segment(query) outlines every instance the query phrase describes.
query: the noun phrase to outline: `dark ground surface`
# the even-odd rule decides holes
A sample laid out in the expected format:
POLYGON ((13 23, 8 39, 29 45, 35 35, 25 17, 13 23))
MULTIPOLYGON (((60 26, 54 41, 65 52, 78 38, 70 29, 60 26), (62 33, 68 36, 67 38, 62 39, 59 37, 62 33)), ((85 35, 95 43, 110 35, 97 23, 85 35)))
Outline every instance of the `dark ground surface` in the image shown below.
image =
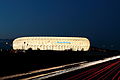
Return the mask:
POLYGON ((60 66, 60 65, 73 63, 83 61, 93 61, 101 59, 108 57, 115 56, 115 55, 119 55, 119 52, 89 52, 91 51, 87 52, 78 52, 66 51, 62 52, 58 51, 57 52, 53 51, 35 51, 29 52, 29 51, 25 53, 8 53, 6 52, 2 53, 1 51, 0 56, 0 76, 5 76, 19 73, 23 73, 26 72, 40 69, 45 68, 56 66, 60 66))

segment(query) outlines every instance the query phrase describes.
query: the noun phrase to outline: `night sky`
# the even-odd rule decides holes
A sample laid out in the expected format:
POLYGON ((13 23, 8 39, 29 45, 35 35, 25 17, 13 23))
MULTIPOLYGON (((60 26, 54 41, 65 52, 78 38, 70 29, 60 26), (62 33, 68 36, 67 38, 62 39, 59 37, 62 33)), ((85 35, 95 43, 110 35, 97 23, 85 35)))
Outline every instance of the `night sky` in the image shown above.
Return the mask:
POLYGON ((0 0, 0 38, 3 39, 15 38, 23 36, 71 36, 75 36, 86 37, 90 40, 92 45, 104 48, 111 48, 120 49, 120 0, 0 0))

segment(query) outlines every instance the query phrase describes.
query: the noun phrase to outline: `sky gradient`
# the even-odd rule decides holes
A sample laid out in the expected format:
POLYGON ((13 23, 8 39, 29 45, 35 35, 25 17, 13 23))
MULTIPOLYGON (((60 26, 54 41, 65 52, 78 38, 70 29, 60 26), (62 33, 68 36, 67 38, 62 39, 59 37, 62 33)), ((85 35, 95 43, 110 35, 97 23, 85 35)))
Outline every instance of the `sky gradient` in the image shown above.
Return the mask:
POLYGON ((75 36, 86 37, 90 40, 92 44, 100 47, 120 49, 120 36, 119 38, 120 32, 120 4, 119 6, 120 1, 118 0, 0 0, 0 38, 15 38, 23 36, 42 36, 46 35, 51 36, 75 36))

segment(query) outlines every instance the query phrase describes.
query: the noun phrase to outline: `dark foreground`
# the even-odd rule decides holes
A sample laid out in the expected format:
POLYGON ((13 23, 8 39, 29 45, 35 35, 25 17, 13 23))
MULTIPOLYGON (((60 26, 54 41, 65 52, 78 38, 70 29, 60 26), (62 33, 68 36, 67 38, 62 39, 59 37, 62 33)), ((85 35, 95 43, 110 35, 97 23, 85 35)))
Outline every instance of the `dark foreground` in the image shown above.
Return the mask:
POLYGON ((64 51, 65 52, 59 51, 31 51, 33 52, 29 51, 25 53, 9 53, 5 52, 0 54, 0 76, 6 76, 15 74, 22 73, 35 70, 45 68, 56 66, 63 65, 63 64, 67 64, 83 61, 93 61, 106 58, 107 57, 116 56, 114 55, 119 55, 119 52, 92 52, 93 51, 85 52, 80 52, 64 51))

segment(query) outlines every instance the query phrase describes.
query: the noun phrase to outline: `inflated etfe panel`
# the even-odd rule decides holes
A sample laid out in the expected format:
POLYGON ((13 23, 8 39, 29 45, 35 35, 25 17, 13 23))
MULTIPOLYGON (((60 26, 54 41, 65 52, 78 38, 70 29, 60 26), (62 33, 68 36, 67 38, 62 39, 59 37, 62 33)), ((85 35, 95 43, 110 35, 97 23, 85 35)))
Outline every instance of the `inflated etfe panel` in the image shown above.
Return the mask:
POLYGON ((87 38, 77 37, 20 37, 22 38, 18 38, 13 41, 13 49, 16 50, 29 50, 27 49, 32 48, 32 50, 39 50, 37 49, 42 50, 55 50, 59 51, 70 50, 70 49, 74 51, 85 51, 89 50, 90 46, 90 42, 87 38))

